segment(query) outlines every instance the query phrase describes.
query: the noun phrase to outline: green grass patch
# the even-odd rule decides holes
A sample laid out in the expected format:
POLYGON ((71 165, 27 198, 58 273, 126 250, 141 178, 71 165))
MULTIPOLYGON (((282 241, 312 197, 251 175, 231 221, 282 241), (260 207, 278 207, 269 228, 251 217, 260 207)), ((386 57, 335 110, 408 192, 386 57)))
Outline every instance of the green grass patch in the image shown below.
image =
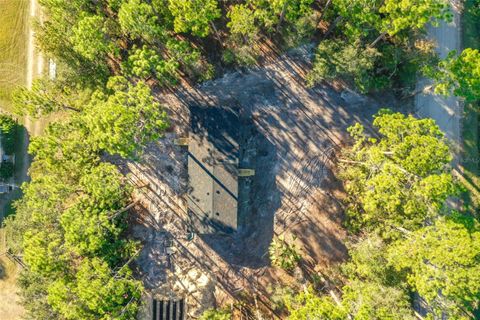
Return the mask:
MULTIPOLYGON (((480 134, 479 123, 479 103, 473 104, 465 104, 462 125, 462 134, 464 150, 463 159, 463 164, 464 174, 462 178, 463 183, 469 192, 465 196, 466 202, 473 210, 480 207, 480 180, 479 176, 480 172, 480 155, 479 138, 480 134)), ((479 0, 466 0, 464 10, 462 17, 462 39, 464 48, 469 48, 480 49, 480 19, 479 0)))
POLYGON ((28 6, 29 2, 26 0, 0 0, 0 72, 1 76, 0 81, 0 108, 7 112, 11 110, 11 95, 13 90, 19 85, 24 85, 26 80, 27 57, 28 17, 28 6))

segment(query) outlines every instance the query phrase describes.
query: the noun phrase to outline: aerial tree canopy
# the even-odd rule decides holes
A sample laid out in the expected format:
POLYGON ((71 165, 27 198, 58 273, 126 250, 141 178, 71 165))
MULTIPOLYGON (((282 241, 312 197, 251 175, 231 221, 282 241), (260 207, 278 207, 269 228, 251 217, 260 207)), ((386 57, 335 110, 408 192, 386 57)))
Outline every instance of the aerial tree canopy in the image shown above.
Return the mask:
POLYGON ((343 320, 347 315, 343 308, 335 303, 332 298, 325 296, 319 296, 314 294, 312 290, 309 290, 302 292, 292 298, 286 298, 286 306, 290 313, 288 319, 293 320, 316 319, 343 320))
POLYGON ((267 30, 273 30, 275 26, 278 30, 278 26, 284 22, 293 22, 304 16, 312 11, 311 5, 313 4, 314 0, 250 0, 249 3, 251 3, 255 11, 255 16, 267 30))
POLYGON ((404 0, 400 1, 388 0, 383 3, 378 12, 387 18, 382 19, 381 27, 380 31, 385 32, 392 36, 404 30, 421 30, 430 22, 437 24, 439 20, 451 21, 452 17, 452 13, 450 11, 448 2, 444 0, 404 0))
POLYGON ((408 295, 405 290, 397 287, 391 287, 385 286, 376 282, 371 282, 355 280, 349 282, 343 289, 343 299, 342 304, 345 311, 355 319, 362 320, 378 319, 379 320, 387 319, 396 320, 411 320, 415 319, 408 295))
POLYGON ((74 45, 74 50, 86 59, 90 60, 101 59, 106 55, 109 50, 109 41, 103 27, 105 22, 103 17, 96 15, 92 16, 85 16, 79 20, 72 30, 73 33, 70 40, 74 45))
POLYGON ((87 106, 85 112, 82 116, 83 120, 91 141, 96 148, 103 150, 111 154, 117 154, 124 157, 133 156, 138 149, 147 143, 160 137, 162 132, 169 126, 167 119, 166 113, 161 109, 160 104, 155 101, 148 86, 143 82, 139 82, 135 84, 128 83, 125 78, 120 77, 110 78, 108 85, 111 94, 101 92, 97 92, 92 99, 91 103, 87 106))
POLYGON ((386 236, 391 236, 402 229, 415 230, 422 226, 425 221, 435 216, 444 209, 445 200, 457 192, 456 184, 448 171, 448 165, 452 158, 442 132, 432 119, 420 119, 383 109, 375 117, 373 124, 378 133, 379 138, 372 138, 367 135, 363 126, 358 124, 348 129, 355 142, 354 148, 345 153, 346 159, 340 160, 342 165, 341 174, 346 184, 346 188, 350 195, 348 213, 351 226, 355 228, 365 227, 369 230, 378 229, 386 236))
POLYGON ((141 48, 134 48, 128 58, 128 62, 126 65, 127 71, 138 77, 144 79, 148 79, 153 77, 158 80, 162 84, 169 85, 173 85, 177 82, 179 65, 179 61, 173 57, 166 59, 162 58, 156 50, 148 48, 146 45, 141 48))
POLYGON ((426 73, 434 78, 435 84, 435 91, 441 94, 448 95, 452 93, 467 100, 465 101, 472 102, 478 100, 480 97, 480 52, 475 49, 467 48, 458 55, 455 51, 450 52, 446 59, 440 61, 437 67, 429 68, 426 73))
POLYGON ((380 74, 375 74, 375 66, 377 61, 381 54, 376 48, 363 48, 358 42, 350 43, 339 40, 324 40, 319 45, 317 49, 312 69, 307 76, 307 83, 312 86, 322 81, 331 81, 335 79, 342 78, 353 82, 360 92, 366 93, 374 89, 383 87, 385 83, 388 83, 388 79, 380 74))
POLYGON ((20 87, 14 91, 12 97, 15 113, 22 116, 30 116, 36 118, 48 115, 52 113, 62 111, 72 112, 77 112, 81 110, 84 103, 89 101, 91 92, 88 88, 84 90, 72 90, 72 88, 65 87, 61 81, 52 81, 44 78, 34 79, 31 89, 20 87))
POLYGON ((152 41, 157 38, 163 35, 163 30, 156 14, 152 6, 147 2, 140 0, 127 0, 129 1, 124 1, 120 7, 118 14, 118 22, 123 33, 132 39, 139 38, 143 38, 148 41, 152 41))
POLYGON ((423 0, 419 1, 405 0, 400 1, 390 0, 381 1, 377 0, 372 1, 364 0, 334 0, 333 4, 339 15, 343 19, 342 25, 345 29, 345 33, 348 37, 353 39, 359 36, 365 37, 372 34, 388 35, 393 36, 405 30, 421 30, 430 22, 435 22, 442 19, 450 22, 452 15, 449 10, 448 2, 444 0, 423 0))
POLYGON ((399 285, 403 279, 401 274, 397 273, 393 267, 388 262, 386 251, 389 246, 377 235, 373 233, 365 236, 355 243, 348 245, 350 260, 341 265, 341 272, 349 279, 355 281, 365 281, 373 283, 375 282, 387 286, 393 287, 399 285))
POLYGON ((121 319, 126 320, 135 318, 137 310, 136 305, 131 302, 139 299, 138 282, 132 279, 130 272, 127 268, 122 268, 113 274, 108 265, 100 259, 96 258, 90 259, 86 258, 80 262, 75 275, 71 278, 61 278, 53 282, 48 288, 48 302, 64 319, 75 320, 98 320, 96 319, 108 320, 121 319))
POLYGON ((407 293, 400 288, 388 287, 376 282, 368 282, 357 280, 353 280, 346 284, 342 289, 343 294, 341 302, 337 303, 329 296, 321 296, 314 294, 313 290, 308 290, 300 293, 292 297, 286 297, 286 304, 290 314, 288 319, 293 320, 316 319, 342 320, 352 318, 352 319, 367 320, 375 319, 382 320, 386 319, 397 320, 411 320, 415 319, 407 293))
POLYGON ((390 263, 400 270, 408 271, 407 279, 411 286, 427 301, 437 315, 447 312, 452 318, 467 319, 472 311, 478 308, 480 301, 480 231, 478 223, 471 218, 455 214, 452 216, 439 218, 431 225, 426 226, 407 235, 393 244, 388 251, 390 263))
POLYGON ((175 32, 180 32, 185 33, 190 32, 194 35, 201 37, 205 37, 210 33, 212 21, 220 17, 221 13, 220 8, 219 10, 217 0, 205 0, 201 1, 197 0, 168 0, 168 6, 174 18, 174 28, 175 32))
POLYGON ((255 18, 254 11, 244 4, 241 4, 232 6, 227 14, 227 16, 230 20, 227 25, 233 37, 238 38, 248 43, 254 39, 258 35, 259 31, 258 27, 255 24, 255 18))

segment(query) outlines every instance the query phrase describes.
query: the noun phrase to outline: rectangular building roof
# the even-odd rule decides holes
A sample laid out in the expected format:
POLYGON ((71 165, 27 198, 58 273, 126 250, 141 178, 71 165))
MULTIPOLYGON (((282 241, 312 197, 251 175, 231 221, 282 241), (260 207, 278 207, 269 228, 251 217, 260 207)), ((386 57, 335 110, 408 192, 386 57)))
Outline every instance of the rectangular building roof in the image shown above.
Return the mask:
POLYGON ((239 149, 236 131, 238 130, 238 117, 228 109, 210 107, 212 108, 192 108, 192 128, 189 138, 188 166, 189 182, 189 190, 187 198, 191 220, 196 231, 201 234, 210 234, 218 232, 230 233, 237 230, 238 173, 238 159, 239 149))

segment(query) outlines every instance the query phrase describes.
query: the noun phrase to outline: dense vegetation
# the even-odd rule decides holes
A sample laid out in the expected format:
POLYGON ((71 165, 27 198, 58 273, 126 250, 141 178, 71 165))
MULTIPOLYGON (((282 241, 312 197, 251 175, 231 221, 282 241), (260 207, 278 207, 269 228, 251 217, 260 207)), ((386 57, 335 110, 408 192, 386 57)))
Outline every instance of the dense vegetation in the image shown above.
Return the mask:
MULTIPOLYGON (((225 67, 254 64, 261 58, 262 44, 268 39, 286 48, 321 38, 308 80, 311 85, 324 80, 340 79, 354 85, 361 93, 393 88, 402 93, 411 89, 417 72, 425 69, 439 81, 438 91, 451 91, 468 99, 478 94, 478 52, 467 51, 437 64, 432 54, 432 45, 418 38, 426 23, 452 17, 443 0, 400 1, 326 0, 250 0, 242 1, 196 0, 40 0, 46 20, 37 24, 37 42, 42 51, 58 63, 56 80, 37 79, 31 90, 19 89, 13 96, 17 114, 39 117, 61 112, 63 119, 49 125, 44 135, 33 140, 29 149, 34 159, 30 171, 31 181, 22 187, 24 196, 15 203, 16 215, 6 221, 10 245, 15 253, 22 254, 27 267, 21 276, 22 295, 29 315, 36 319, 132 319, 137 311, 142 288, 140 282, 133 279, 129 265, 139 246, 126 238, 126 207, 131 200, 131 189, 116 167, 107 161, 113 156, 136 159, 147 143, 160 137, 169 125, 166 113, 154 96, 184 81, 195 82, 207 80, 222 72, 225 67)), ((445 199, 456 194, 458 188, 448 171, 449 151, 438 128, 431 120, 419 120, 385 111, 374 119, 380 138, 368 138, 359 124, 350 130, 357 144, 345 155, 343 171, 350 197, 348 212, 351 231, 361 239, 353 245, 341 305, 311 292, 301 294, 289 302, 292 319, 319 318, 345 319, 348 315, 358 319, 412 318, 410 292, 418 292, 429 304, 432 314, 446 313, 458 318, 464 317, 477 307, 479 242, 477 222, 446 207, 445 199), (459 248, 459 240, 470 245, 459 248)), ((280 239, 271 249, 278 265, 291 270, 299 260, 294 247, 280 239)), ((210 318, 227 317, 212 311, 210 318)))
POLYGON ((431 119, 419 119, 382 109, 375 117, 373 124, 378 134, 374 137, 365 134, 363 125, 358 124, 348 129, 356 142, 351 149, 346 150, 340 162, 342 178, 349 196, 347 212, 349 229, 356 240, 349 246, 350 260, 341 267, 343 283, 341 303, 337 303, 328 296, 318 296, 310 291, 288 299, 292 319, 414 319, 413 299, 423 299, 426 303, 429 318, 472 319, 480 304, 480 224, 474 217, 459 212, 446 205, 446 200, 458 194, 459 188, 452 175, 449 166, 451 156, 443 134, 431 119), (419 297, 415 298, 414 293, 418 293, 419 297))
MULTIPOLYGON (((10 116, 2 114, 0 117, 0 135, 1 145, 4 155, 12 156, 15 152, 15 147, 17 130, 19 130, 19 126, 17 122, 10 116)), ((6 180, 14 175, 14 164, 10 161, 3 161, 3 159, 0 159, 0 179, 6 180)))
POLYGON ((0 115, 0 125, 1 143, 4 153, 8 155, 12 155, 15 150, 15 138, 16 130, 18 130, 18 125, 16 121, 12 117, 5 115, 0 115))

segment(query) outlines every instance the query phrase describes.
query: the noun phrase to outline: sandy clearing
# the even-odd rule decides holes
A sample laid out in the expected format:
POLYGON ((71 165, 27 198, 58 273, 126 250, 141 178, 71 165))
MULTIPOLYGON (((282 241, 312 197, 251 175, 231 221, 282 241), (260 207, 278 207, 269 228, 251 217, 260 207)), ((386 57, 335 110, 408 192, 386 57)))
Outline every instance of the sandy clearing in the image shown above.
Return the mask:
POLYGON ((331 152, 349 141, 346 128, 358 121, 370 129, 372 116, 382 104, 368 98, 346 99, 348 95, 327 85, 320 85, 310 89, 305 86, 305 72, 310 69, 311 48, 304 48, 274 59, 263 67, 229 73, 220 78, 195 87, 179 87, 174 93, 162 96, 161 102, 168 109, 173 130, 162 139, 146 148, 141 160, 121 164, 133 185, 137 185, 139 204, 131 218, 131 234, 144 245, 134 266, 138 276, 142 278, 147 294, 163 299, 169 294, 190 297, 189 314, 196 317, 203 308, 239 299, 255 303, 247 297, 256 297, 269 307, 272 285, 280 283, 301 284, 306 274, 324 270, 346 259, 345 231, 342 227, 343 211, 337 199, 344 193, 334 175, 331 152), (204 138, 220 147, 223 141, 230 141, 230 127, 225 127, 224 122, 215 120, 214 130, 210 131, 198 121, 205 109, 227 108, 242 118, 240 163, 243 168, 253 168, 256 175, 240 182, 238 202, 242 204, 239 208, 238 219, 242 222, 238 232, 232 235, 197 235, 191 241, 185 236, 191 228, 187 205, 189 187, 187 167, 188 151, 174 144, 175 138, 187 136, 196 126, 205 129, 204 138), (284 235, 288 241, 294 241, 302 251, 305 263, 295 279, 269 264, 268 248, 274 235, 284 235), (165 254, 165 246, 169 239, 175 242, 176 253, 171 267, 165 254))

